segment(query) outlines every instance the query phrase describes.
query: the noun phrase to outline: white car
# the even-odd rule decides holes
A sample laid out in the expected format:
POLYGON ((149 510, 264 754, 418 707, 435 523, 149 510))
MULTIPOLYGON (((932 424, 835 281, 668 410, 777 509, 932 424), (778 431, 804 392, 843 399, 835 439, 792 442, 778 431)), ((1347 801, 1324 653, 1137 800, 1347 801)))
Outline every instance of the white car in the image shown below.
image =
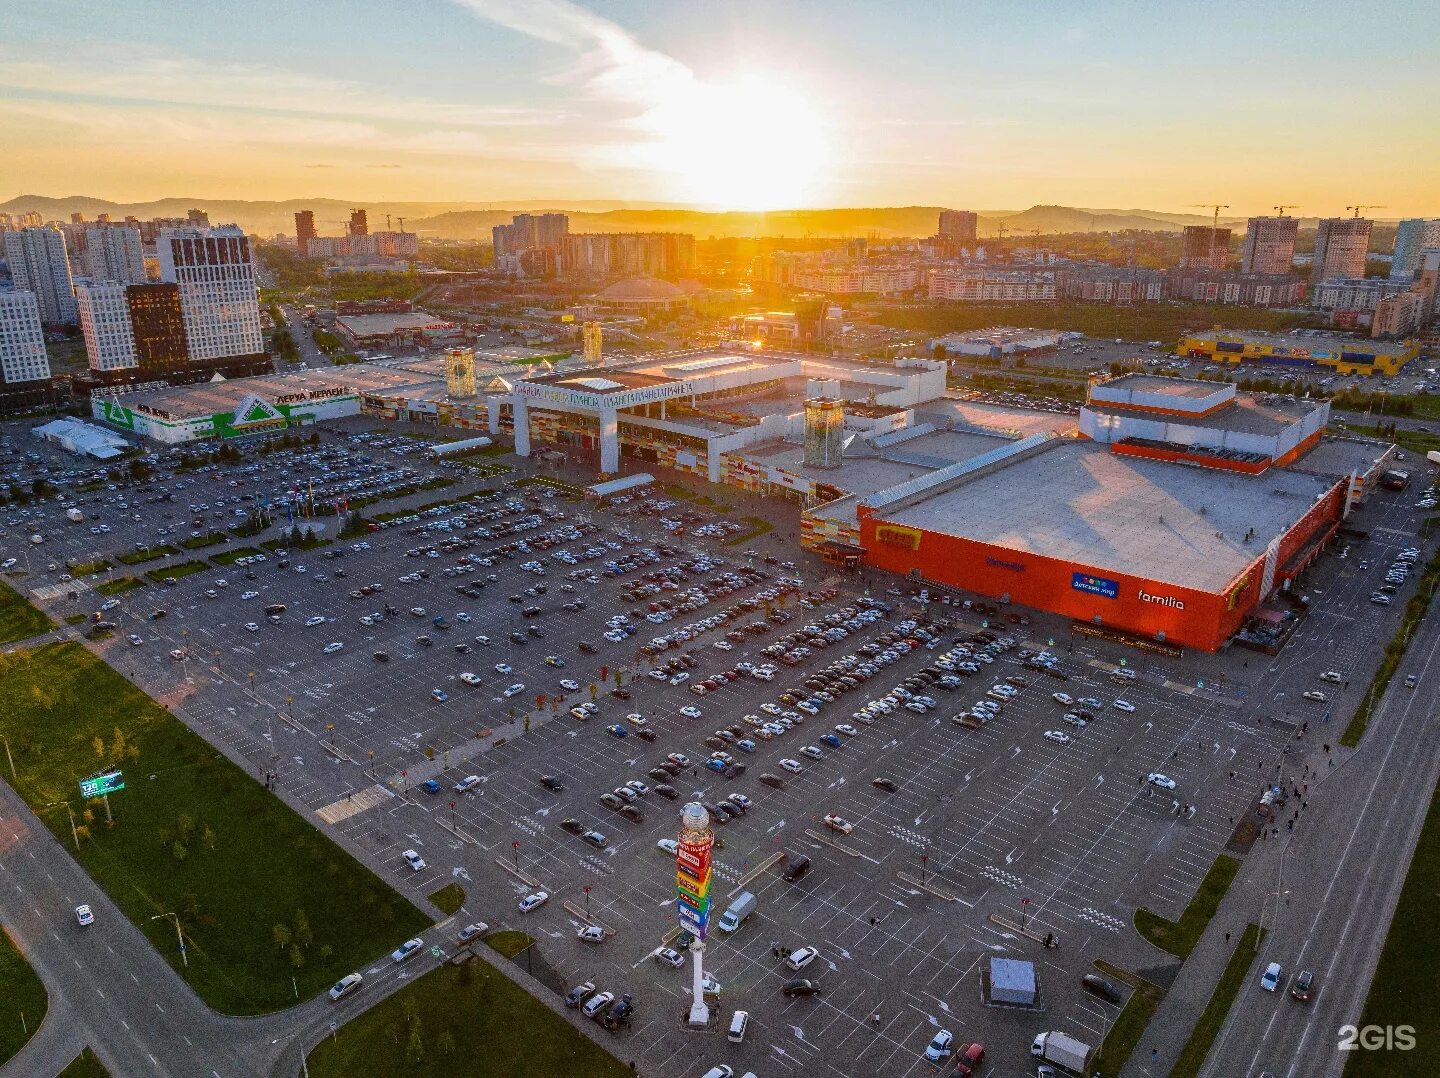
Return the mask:
POLYGON ((306 627, 312 627, 324 624, 326 620, 325 616, 316 615, 307 619, 305 623, 306 627))
POLYGON ((689 680, 690 676, 688 672, 680 671, 669 678, 669 684, 674 685, 679 685, 684 683, 689 680))
POLYGON ((496 664, 494 668, 496 672, 503 675, 512 673, 513 669, 511 665, 504 662, 496 664))
POLYGON ((716 642, 711 646, 717 650, 728 651, 733 650, 733 645, 729 641, 721 640, 716 642))
POLYGON ((778 704, 767 702, 761 704, 759 709, 769 714, 777 716, 783 713, 783 709, 778 704))
POLYGON ((1074 700, 1070 695, 1063 692, 1052 693, 1052 699, 1061 704, 1067 706, 1073 704, 1074 700))
POLYGON ((358 972, 347 974, 330 989, 328 993, 331 1002, 337 1002, 360 988, 363 981, 362 976, 358 972))
POLYGON ((791 758, 783 758, 778 761, 779 766, 784 769, 793 774, 799 774, 803 772, 803 767, 798 761, 791 758))
POLYGON ((823 755, 822 751, 818 746, 808 745, 800 749, 801 753, 813 759, 820 759, 823 755))
POLYGON ((1270 962, 1260 977, 1260 985, 1264 991, 1277 992, 1282 976, 1282 968, 1279 962, 1270 962))
POLYGON ((560 688, 568 692, 578 691, 580 687, 578 683, 572 679, 561 679, 559 683, 560 688))
POLYGON ((502 695, 507 698, 514 697, 525 690, 525 685, 522 683, 516 683, 508 687, 504 690, 502 695))
POLYGON ((857 736, 859 732, 857 728, 850 724, 842 723, 835 726, 836 731, 849 737, 857 736))
POLYGON ((260 627, 257 623, 250 622, 245 624, 244 628, 250 632, 255 632, 259 631, 260 627))
POLYGON ((851 834, 854 829, 854 825, 849 821, 838 815, 832 814, 828 814, 823 817, 823 821, 827 827, 834 831, 847 835, 851 834))
POLYGON ((1043 735, 1046 739, 1061 744, 1066 744, 1070 743, 1072 739, 1070 735, 1058 730, 1046 730, 1043 735))
POLYGON ((258 591, 251 590, 244 592, 241 596, 242 600, 252 600, 258 597, 258 591))
POLYGON ((408 940, 390 954, 392 961, 396 963, 404 962, 419 952, 423 947, 424 943, 423 939, 417 937, 408 940))
POLYGON ((1123 712, 1132 713, 1136 711, 1136 706, 1124 699, 1115 699, 1112 706, 1123 712))
POLYGON ((1177 784, 1174 779, 1160 773, 1150 773, 1146 778, 1147 783, 1160 789, 1168 791, 1173 791, 1177 789, 1177 784))
POLYGON ((586 925, 577 929, 576 933, 576 937, 583 942, 592 943, 603 943, 606 937, 604 928, 594 925, 586 925))
POLYGON ((424 870, 427 866, 427 862, 413 849, 408 849, 402 852, 402 856, 412 870, 412 871, 417 872, 424 870))
POLYGON ((625 717, 626 721, 638 728, 642 728, 648 726, 648 720, 642 715, 638 713, 628 713, 625 717))
POLYGON ((927 1061, 938 1066, 951 1057, 954 1050, 954 1040, 953 1035, 949 1030, 941 1029, 934 1037, 925 1050, 924 1054, 927 1061))
POLYGON ((481 785, 481 780, 480 776, 471 774, 465 777, 455 784, 454 791, 462 794, 476 788, 481 785))
POLYGON ((323 654, 332 654, 340 651, 344 648, 344 644, 341 642, 330 642, 323 650, 323 654))
POLYGON ((92 909, 89 904, 83 904, 75 907, 75 914, 77 922, 81 927, 87 927, 93 924, 95 920, 92 909))
POLYGON ((813 947, 807 945, 793 951, 786 960, 786 964, 791 970, 796 971, 803 969, 818 958, 818 951, 813 947))
POLYGON ((548 901, 549 896, 547 892, 543 891, 537 891, 528 895, 521 899, 518 905, 519 912, 524 913, 530 912, 544 904, 548 901))
POLYGON ((477 675, 472 672, 466 671, 459 674, 459 679, 463 682, 470 685, 477 685, 481 684, 481 680, 477 675))
POLYGON ((678 970, 684 965, 685 959, 682 954, 669 947, 662 947, 651 953, 654 960, 678 970))
POLYGON ((679 713, 687 718, 696 719, 700 718, 702 714, 701 710, 693 706, 688 705, 679 709, 679 713))
POLYGON ((1302 694, 1302 698, 1316 702, 1326 702, 1326 694, 1318 690, 1308 690, 1302 694))
POLYGON ((668 838, 660 838, 656 844, 658 849, 672 856, 678 854, 678 844, 677 840, 668 838))

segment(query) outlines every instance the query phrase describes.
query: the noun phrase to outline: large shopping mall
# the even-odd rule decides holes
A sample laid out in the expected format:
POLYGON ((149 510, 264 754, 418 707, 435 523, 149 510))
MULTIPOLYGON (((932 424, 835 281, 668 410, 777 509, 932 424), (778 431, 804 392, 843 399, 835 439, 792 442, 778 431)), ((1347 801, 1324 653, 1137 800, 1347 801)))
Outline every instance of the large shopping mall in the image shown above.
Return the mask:
POLYGON ((1131 373, 1094 383, 1079 414, 989 404, 947 387, 945 362, 914 358, 880 364, 739 348, 678 353, 589 367, 515 349, 477 353, 462 349, 431 357, 95 397, 92 414, 115 427, 169 444, 237 436, 354 415, 466 429, 511 442, 522 457, 554 447, 593 453, 598 474, 667 469, 802 504, 802 544, 839 566, 867 566, 1045 611, 1169 646, 1217 650, 1249 619, 1279 617, 1270 599, 1309 564, 1388 465, 1393 445, 1326 432, 1330 406, 1325 401, 1240 393, 1230 384, 1131 373))

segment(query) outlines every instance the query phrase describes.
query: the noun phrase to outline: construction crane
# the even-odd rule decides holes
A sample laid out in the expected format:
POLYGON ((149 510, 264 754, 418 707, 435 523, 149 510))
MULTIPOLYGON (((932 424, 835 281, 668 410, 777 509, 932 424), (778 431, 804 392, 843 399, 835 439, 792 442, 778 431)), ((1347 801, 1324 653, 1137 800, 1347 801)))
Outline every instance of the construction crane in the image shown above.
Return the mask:
POLYGON ((1283 217, 1287 208, 1299 208, 1293 204, 1284 204, 1282 205, 1277 205, 1272 208, 1275 210, 1278 216, 1283 217))
POLYGON ((1209 261, 1212 268, 1216 263, 1216 248, 1218 229, 1218 215, 1221 209, 1226 209, 1230 208, 1228 204, 1210 204, 1189 204, 1191 208, 1213 208, 1212 229, 1210 236, 1209 261))
POLYGON ((1369 209, 1382 208, 1386 208, 1385 206, 1376 204, 1358 205, 1345 207, 1346 210, 1353 211, 1353 219, 1359 219, 1362 212, 1369 209))

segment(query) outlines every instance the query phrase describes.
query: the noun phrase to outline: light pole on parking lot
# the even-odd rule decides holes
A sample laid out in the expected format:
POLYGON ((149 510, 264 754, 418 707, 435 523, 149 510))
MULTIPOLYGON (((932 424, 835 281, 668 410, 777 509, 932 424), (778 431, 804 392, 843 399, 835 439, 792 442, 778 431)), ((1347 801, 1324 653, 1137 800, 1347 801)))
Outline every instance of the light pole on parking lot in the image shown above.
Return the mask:
POLYGON ((591 914, 590 900, 591 886, 587 884, 582 887, 582 890, 585 896, 586 902, 586 917, 589 918, 591 914))

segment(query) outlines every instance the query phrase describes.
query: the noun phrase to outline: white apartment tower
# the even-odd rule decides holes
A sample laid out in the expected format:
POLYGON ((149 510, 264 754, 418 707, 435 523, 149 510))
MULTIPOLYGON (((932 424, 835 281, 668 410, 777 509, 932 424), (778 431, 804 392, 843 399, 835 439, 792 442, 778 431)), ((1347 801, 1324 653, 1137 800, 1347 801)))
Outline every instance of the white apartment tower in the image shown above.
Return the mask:
POLYGON ((1241 272, 1247 274, 1286 274, 1291 273, 1299 219, 1286 216, 1249 218, 1242 247, 1241 260, 1241 272))
POLYGON ((1440 218, 1403 219, 1398 224, 1389 273, 1390 278, 1396 280, 1408 280, 1417 278, 1421 266, 1422 252, 1427 249, 1440 248, 1440 218))
POLYGON ((81 286, 77 290, 79 318, 91 369, 104 371, 132 368, 138 365, 126 285, 116 281, 103 281, 81 286))
POLYGON ((51 376, 38 301, 34 293, 27 291, 0 292, 0 378, 5 385, 46 380, 51 376))
POLYGON ((146 284, 146 276, 141 235, 138 228, 126 226, 88 228, 85 233, 85 255, 91 278, 96 281, 112 281, 124 284, 146 284))
POLYGON ((161 281, 178 285, 188 348, 188 358, 194 362, 265 354, 255 276, 249 239, 241 229, 233 225, 206 229, 162 229, 156 241, 161 281))
POLYGON ((77 311, 64 234, 56 227, 27 227, 4 233, 5 252, 16 290, 33 293, 42 321, 46 324, 76 324, 77 311))

